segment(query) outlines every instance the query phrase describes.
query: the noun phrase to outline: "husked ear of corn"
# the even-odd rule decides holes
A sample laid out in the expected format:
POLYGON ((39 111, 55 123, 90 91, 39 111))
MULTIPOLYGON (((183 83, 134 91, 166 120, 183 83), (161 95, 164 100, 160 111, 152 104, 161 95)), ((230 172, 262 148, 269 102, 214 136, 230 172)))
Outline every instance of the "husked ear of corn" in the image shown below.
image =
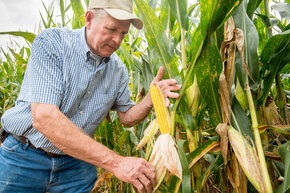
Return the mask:
POLYGON ((257 156, 256 155, 253 148, 243 136, 243 135, 236 130, 231 126, 227 126, 228 132, 228 134, 229 140, 237 158, 243 170, 250 182, 251 182, 258 192, 265 192, 265 183, 263 179, 262 174, 260 163, 257 156))
POLYGON ((144 136, 136 148, 136 150, 137 150, 143 147, 148 141, 152 140, 154 136, 158 131, 158 126, 157 119, 154 119, 149 125, 144 132, 144 136))
POLYGON ((152 153, 150 157, 149 161, 155 168, 157 185, 153 192, 158 188, 166 174, 167 170, 172 174, 176 175, 180 180, 182 177, 182 168, 181 164, 175 144, 174 140, 169 133, 170 129, 170 114, 168 109, 166 106, 165 99, 158 85, 154 81, 150 89, 150 93, 157 119, 157 121, 161 134, 157 139, 154 145, 152 153))
POLYGON ((154 81, 151 87, 150 88, 150 93, 153 104, 155 111, 159 127, 161 134, 165 134, 169 133, 170 129, 170 114, 168 109, 166 106, 165 99, 158 85, 154 81))

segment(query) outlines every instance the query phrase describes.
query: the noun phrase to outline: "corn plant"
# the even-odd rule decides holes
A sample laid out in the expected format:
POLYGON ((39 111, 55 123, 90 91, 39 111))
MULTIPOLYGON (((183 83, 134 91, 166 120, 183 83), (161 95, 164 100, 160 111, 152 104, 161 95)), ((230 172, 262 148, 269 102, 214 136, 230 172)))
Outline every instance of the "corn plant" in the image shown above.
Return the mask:
MULTIPOLYGON (((144 22, 144 29, 139 31, 132 27, 117 53, 123 61, 128 70, 132 100, 139 102, 144 95, 150 92, 150 84, 160 66, 164 66, 166 71, 164 78, 173 78, 182 85, 179 99, 173 100, 165 120, 172 142, 172 151, 176 150, 181 164, 182 172, 180 177, 169 170, 162 177, 156 192, 275 192, 281 193, 289 191, 289 150, 290 118, 289 114, 290 80, 289 74, 290 32, 289 18, 290 8, 289 1, 247 0, 210 1, 200 0, 190 6, 187 0, 134 0, 135 4, 134 12, 144 22)), ((95 135, 95 139, 121 155, 142 157, 154 164, 157 171, 160 163, 152 160, 157 151, 154 146, 159 144, 158 140, 163 134, 159 133, 157 125, 162 125, 157 109, 166 108, 162 105, 157 105, 143 122, 130 128, 123 127, 118 119, 116 112, 111 112, 99 127, 95 135)), ((1 93, 2 113, 14 104, 25 68, 19 68, 28 58, 23 55, 24 49, 29 57, 29 48, 25 48, 16 55, 14 50, 4 54, 6 59, 1 61, 1 85, 6 90, 1 93)), ((84 25, 84 14, 88 6, 88 0, 71 0, 69 5, 65 5, 63 0, 60 1, 61 22, 58 22, 53 10, 46 8, 46 22, 42 14, 42 23, 45 28, 57 26, 72 28, 79 28, 84 25), (73 16, 66 15, 70 9, 74 12, 73 16)), ((93 192, 137 192, 132 186, 120 181, 105 171, 99 168, 99 178, 93 192)), ((1 33, 21 36, 31 43, 36 35, 26 32, 6 32, 1 33)))

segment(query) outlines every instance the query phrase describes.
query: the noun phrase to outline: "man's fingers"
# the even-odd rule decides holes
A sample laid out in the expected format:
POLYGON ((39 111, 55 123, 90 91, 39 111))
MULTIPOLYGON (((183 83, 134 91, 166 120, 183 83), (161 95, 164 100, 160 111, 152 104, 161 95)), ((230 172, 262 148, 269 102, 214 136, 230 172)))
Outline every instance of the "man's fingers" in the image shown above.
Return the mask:
POLYGON ((166 107, 169 107, 170 105, 170 100, 167 98, 165 99, 166 107))
POLYGON ((147 161, 146 166, 149 170, 147 170, 147 169, 143 171, 145 175, 147 178, 148 179, 150 180, 152 187, 152 189, 154 189, 156 185, 156 177, 155 170, 154 166, 153 166, 149 163, 147 161))
POLYGON ((138 178, 141 183, 142 183, 145 188, 147 193, 151 193, 152 191, 152 185, 150 180, 144 175, 142 175, 142 176, 138 178))
POLYGON ((157 82, 161 81, 165 71, 164 67, 161 66, 158 71, 157 76, 156 74, 155 81, 157 82))
POLYGON ((136 179, 133 184, 137 189, 139 193, 144 193, 145 192, 143 184, 138 180, 140 179, 136 179))
POLYGON ((175 86, 170 86, 170 90, 173 91, 179 91, 181 89, 181 85, 173 85, 175 86))

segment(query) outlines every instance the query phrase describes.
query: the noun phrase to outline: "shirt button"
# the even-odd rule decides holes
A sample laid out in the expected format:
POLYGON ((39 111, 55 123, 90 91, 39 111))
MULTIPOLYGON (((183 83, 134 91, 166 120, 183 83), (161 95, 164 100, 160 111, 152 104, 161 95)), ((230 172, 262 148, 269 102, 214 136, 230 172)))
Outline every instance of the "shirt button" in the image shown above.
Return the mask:
POLYGON ((80 111, 80 114, 84 113, 82 112, 84 111, 80 111))

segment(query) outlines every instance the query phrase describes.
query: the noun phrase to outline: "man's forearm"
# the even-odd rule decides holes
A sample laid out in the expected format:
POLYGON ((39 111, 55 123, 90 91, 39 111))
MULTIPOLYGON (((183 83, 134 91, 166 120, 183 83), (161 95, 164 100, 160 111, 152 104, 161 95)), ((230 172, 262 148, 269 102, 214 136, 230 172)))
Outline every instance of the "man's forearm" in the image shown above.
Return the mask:
POLYGON ((62 113, 58 109, 55 105, 41 104, 32 103, 32 111, 34 120, 33 125, 36 129, 42 133, 51 142, 65 153, 71 156, 107 170, 110 171, 114 168, 120 156, 111 150, 99 143, 94 140, 84 133, 75 125, 62 113))

